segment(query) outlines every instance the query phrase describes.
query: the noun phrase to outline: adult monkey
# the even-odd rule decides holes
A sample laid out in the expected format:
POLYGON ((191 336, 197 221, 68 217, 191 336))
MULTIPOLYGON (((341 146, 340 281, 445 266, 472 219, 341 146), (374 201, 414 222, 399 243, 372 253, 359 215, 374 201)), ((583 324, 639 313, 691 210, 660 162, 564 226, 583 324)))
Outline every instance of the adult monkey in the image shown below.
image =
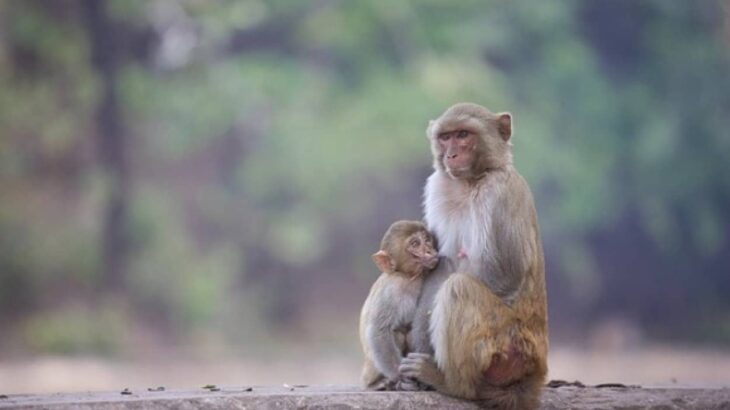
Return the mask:
POLYGON ((437 238, 441 254, 446 258, 426 280, 422 291, 410 341, 414 352, 402 360, 399 370, 404 377, 413 377, 443 393, 470 399, 483 399, 499 408, 514 409, 529 409, 538 407, 540 390, 547 372, 547 313, 543 253, 534 203, 528 185, 513 166, 511 149, 512 119, 509 113, 495 114, 476 104, 460 103, 451 107, 428 127, 427 134, 431 142, 435 172, 429 177, 425 189, 424 211, 427 225, 437 238))

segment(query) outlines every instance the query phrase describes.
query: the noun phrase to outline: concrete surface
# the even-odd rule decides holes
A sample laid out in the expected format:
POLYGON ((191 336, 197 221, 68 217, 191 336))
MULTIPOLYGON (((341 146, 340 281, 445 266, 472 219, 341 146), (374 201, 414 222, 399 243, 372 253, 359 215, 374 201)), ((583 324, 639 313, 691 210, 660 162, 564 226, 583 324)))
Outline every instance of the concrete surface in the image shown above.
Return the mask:
MULTIPOLYGON (((185 390, 148 391, 102 392, 38 395, 0 395, 0 408, 27 409, 106 409, 110 410, 157 409, 333 409, 475 409, 484 408, 477 402, 464 401, 447 397, 434 392, 367 392, 352 386, 285 386, 278 387, 224 386, 185 390)), ((730 410, 730 389, 610 387, 599 388, 564 385, 556 388, 546 387, 543 394, 541 409, 620 409, 624 410, 643 409, 675 409, 730 410)))

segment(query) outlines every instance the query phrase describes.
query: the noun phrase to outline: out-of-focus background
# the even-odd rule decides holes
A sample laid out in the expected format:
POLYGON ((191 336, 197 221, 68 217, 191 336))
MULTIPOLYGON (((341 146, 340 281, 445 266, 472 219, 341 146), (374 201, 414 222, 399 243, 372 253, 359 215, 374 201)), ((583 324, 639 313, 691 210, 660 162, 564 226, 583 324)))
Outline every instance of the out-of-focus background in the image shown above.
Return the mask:
POLYGON ((730 1, 600 0, 568 1, 404 1, 2 0, 0 10, 0 394, 154 386, 191 387, 203 384, 357 383, 361 358, 356 332, 359 308, 378 273, 369 258, 392 220, 421 217, 421 189, 432 168, 425 125, 455 101, 472 101, 515 115, 515 162, 534 190, 546 250, 550 317, 551 378, 654 384, 730 386, 730 1))

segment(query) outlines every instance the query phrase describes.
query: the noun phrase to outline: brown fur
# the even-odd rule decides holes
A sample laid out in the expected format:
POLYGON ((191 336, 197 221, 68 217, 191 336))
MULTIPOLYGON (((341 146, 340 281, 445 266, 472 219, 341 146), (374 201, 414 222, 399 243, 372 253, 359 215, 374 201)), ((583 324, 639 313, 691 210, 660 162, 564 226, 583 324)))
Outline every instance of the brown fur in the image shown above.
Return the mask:
POLYGON ((446 394, 471 399, 484 399, 488 405, 506 409, 532 409, 538 407, 540 390, 547 372, 547 313, 543 255, 534 203, 527 184, 512 165, 511 143, 512 123, 509 113, 494 114, 479 105, 464 103, 449 108, 440 118, 430 123, 427 133, 432 143, 435 171, 428 181, 425 198, 426 222, 439 241, 441 252, 447 259, 424 283, 413 330, 414 353, 403 359, 400 369, 402 375, 416 378, 446 394), (471 165, 469 170, 452 170, 445 156, 450 153, 466 156, 471 165), (477 136, 455 141, 438 135, 465 129, 477 136), (470 143, 474 148, 470 150, 453 150, 456 143, 470 143))

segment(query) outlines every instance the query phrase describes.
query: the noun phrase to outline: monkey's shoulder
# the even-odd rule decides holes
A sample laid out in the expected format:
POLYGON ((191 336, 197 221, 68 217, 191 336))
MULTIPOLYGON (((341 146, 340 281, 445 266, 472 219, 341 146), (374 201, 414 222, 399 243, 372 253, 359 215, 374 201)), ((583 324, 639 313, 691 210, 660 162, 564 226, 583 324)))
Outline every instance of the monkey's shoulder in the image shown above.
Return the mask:
POLYGON ((480 191, 488 195, 493 195, 499 197, 511 197, 516 193, 529 192, 529 186, 524 178, 512 165, 507 168, 487 174, 480 184, 480 191))
POLYGON ((513 168, 510 171, 506 172, 500 180, 498 189, 494 189, 494 200, 490 206, 496 211, 503 210, 509 210, 508 214, 524 212, 534 212, 534 200, 531 191, 527 182, 521 174, 513 168))
POLYGON ((373 285, 372 290, 380 293, 388 297, 392 296, 417 298, 420 293, 423 281, 422 277, 413 278, 404 275, 385 272, 381 274, 373 285))

